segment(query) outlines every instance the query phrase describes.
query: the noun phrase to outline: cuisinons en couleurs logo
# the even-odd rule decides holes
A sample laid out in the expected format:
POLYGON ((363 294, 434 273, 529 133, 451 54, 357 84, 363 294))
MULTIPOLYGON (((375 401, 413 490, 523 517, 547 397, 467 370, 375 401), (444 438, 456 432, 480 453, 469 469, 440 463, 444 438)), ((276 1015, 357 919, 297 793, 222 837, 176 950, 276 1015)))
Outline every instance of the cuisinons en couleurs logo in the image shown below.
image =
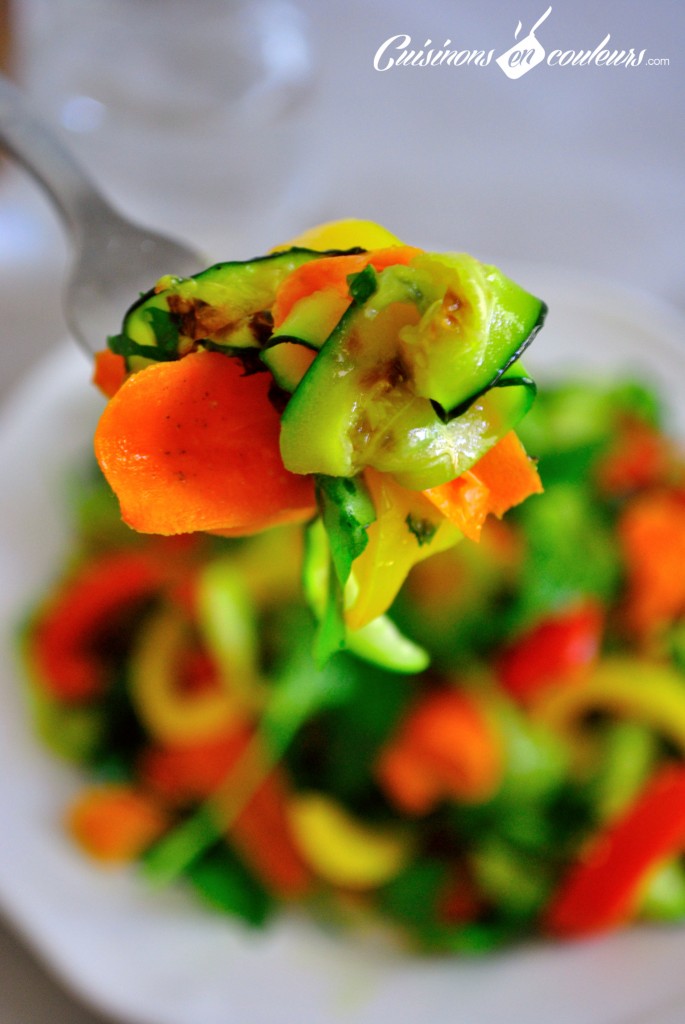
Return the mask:
POLYGON ((486 48, 482 46, 461 46, 448 37, 439 47, 429 38, 418 48, 410 35, 401 33, 388 37, 374 53, 373 66, 379 72, 402 68, 462 68, 466 67, 479 68, 494 64, 511 80, 519 79, 538 66, 553 68, 580 68, 585 67, 614 68, 634 68, 640 66, 669 66, 671 60, 666 57, 647 57, 645 48, 613 43, 611 32, 607 31, 601 41, 578 49, 565 49, 555 35, 552 22, 548 20, 553 11, 550 5, 524 34, 524 25, 519 19, 513 33, 514 43, 496 57, 496 48, 486 48))

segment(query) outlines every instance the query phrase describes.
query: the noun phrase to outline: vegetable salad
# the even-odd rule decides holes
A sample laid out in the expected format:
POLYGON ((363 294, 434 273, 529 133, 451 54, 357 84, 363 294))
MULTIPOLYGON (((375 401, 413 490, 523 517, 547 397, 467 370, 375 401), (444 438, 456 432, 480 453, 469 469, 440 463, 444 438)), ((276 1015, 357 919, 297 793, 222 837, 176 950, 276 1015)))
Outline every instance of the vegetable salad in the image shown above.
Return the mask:
POLYGON ((665 434, 658 400, 641 385, 582 382, 544 389, 518 432, 537 463, 545 488, 501 520, 490 518, 482 527, 480 544, 460 544, 414 566, 388 616, 430 654, 430 666, 414 672, 391 670, 344 650, 321 665, 311 656, 315 621, 302 594, 301 570, 312 563, 298 527, 285 525, 240 540, 200 534, 163 537, 139 535, 120 524, 116 499, 94 471, 78 488, 75 503, 77 544, 61 577, 32 613, 22 638, 31 704, 39 734, 54 751, 83 767, 84 784, 64 816, 74 842, 104 865, 134 864, 155 885, 182 881, 215 910, 259 927, 293 902, 330 923, 380 922, 416 950, 475 953, 534 934, 559 939, 602 933, 640 919, 677 920, 685 916, 685 581, 685 460, 665 434))
POLYGON ((125 312, 120 332, 97 357, 95 380, 109 398, 93 438, 98 462, 119 500, 124 521, 138 532, 171 535, 201 531, 237 536, 291 523, 309 524, 305 593, 319 626, 313 641, 319 664, 343 648, 401 670, 414 670, 429 658, 384 618, 412 565, 467 538, 476 539, 487 516, 499 516, 541 489, 537 471, 514 431, 534 401, 535 385, 520 361, 545 320, 546 305, 496 269, 464 253, 431 253, 406 245, 380 225, 352 220, 320 225, 295 242, 251 260, 219 263, 189 278, 163 277, 125 312))

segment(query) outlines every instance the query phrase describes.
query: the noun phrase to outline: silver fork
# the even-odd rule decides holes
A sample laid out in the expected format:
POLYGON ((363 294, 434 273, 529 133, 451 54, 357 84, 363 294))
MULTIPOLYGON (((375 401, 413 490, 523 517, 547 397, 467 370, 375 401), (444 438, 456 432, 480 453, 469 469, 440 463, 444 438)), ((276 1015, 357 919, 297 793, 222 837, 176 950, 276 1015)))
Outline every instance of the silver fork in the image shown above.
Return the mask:
POLYGON ((44 188, 57 207, 72 241, 73 261, 64 296, 65 315, 70 331, 90 354, 105 347, 107 337, 119 330, 124 313, 141 291, 148 290, 163 273, 187 276, 202 269, 206 262, 201 254, 185 244, 133 223, 118 213, 104 197, 56 134, 33 111, 23 93, 6 78, 0 75, 0 144, 27 169, 44 188))

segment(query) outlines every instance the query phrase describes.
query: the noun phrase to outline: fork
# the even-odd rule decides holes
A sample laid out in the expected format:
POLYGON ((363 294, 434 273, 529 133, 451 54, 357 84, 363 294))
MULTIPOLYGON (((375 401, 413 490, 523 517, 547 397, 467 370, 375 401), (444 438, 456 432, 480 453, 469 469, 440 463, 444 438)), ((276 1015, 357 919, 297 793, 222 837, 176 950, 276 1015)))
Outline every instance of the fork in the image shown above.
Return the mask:
POLYGON ((64 294, 64 310, 68 326, 75 339, 92 355, 105 346, 107 337, 119 329, 123 314, 140 292, 149 289, 164 273, 187 277, 206 266, 205 258, 186 244, 138 225, 119 214, 100 191, 52 129, 37 116, 23 93, 7 78, 0 75, 0 145, 25 167, 43 187, 56 206, 72 241, 73 261, 64 294))

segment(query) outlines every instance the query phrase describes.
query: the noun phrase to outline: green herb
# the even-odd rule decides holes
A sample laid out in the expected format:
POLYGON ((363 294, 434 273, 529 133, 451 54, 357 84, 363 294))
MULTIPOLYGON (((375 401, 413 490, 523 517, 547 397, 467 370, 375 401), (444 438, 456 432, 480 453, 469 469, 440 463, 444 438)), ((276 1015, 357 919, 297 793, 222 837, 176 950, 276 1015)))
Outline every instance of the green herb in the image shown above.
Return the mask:
POLYGON ((347 280, 349 287, 350 294, 355 304, 360 305, 364 304, 375 292, 378 285, 376 272, 372 265, 368 264, 364 269, 357 273, 348 276, 347 280))
POLYGON ((408 528, 415 537, 419 545, 422 546, 431 542, 438 528, 437 524, 427 519, 415 517, 411 513, 407 515, 405 522, 408 528))

